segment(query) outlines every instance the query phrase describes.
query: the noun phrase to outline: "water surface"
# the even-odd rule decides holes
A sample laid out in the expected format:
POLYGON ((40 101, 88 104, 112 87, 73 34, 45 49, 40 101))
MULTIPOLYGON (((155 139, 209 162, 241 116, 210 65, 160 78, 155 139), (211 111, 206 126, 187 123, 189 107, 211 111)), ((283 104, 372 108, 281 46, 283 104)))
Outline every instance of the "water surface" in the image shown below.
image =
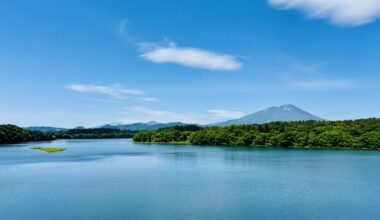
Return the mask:
POLYGON ((105 140, 61 140, 50 142, 31 143, 11 145, 0 145, 0 219, 13 220, 39 220, 50 219, 63 220, 82 219, 86 220, 107 219, 339 219, 380 219, 380 152, 372 151, 304 150, 233 148, 172 145, 154 145, 134 144, 128 139, 107 139, 105 140), (64 147, 67 151, 55 153, 48 153, 29 149, 36 145, 42 146, 64 147))

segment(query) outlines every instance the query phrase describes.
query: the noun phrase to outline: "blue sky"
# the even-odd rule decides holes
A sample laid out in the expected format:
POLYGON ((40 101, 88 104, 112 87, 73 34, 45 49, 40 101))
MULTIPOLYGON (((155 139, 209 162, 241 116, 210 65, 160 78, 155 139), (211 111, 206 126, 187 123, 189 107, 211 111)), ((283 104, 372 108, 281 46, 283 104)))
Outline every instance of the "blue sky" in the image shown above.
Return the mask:
POLYGON ((293 104, 321 117, 334 120, 341 119, 380 117, 379 74, 380 38, 380 4, 378 0, 330 0, 298 0, 182 1, 169 0, 163 1, 144 0, 102 1, 21 1, 1 1, 0 17, 0 123, 10 123, 22 126, 43 125, 70 127, 79 125, 95 126, 107 123, 126 123, 142 121, 179 121, 201 123, 209 123, 238 117, 271 106, 293 104))

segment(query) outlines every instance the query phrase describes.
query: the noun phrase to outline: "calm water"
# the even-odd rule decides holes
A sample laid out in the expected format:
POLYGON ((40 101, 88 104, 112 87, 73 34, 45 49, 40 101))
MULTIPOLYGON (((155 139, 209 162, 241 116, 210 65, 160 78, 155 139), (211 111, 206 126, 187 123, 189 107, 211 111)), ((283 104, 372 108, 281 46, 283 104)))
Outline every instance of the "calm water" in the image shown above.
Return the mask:
POLYGON ((380 152, 351 151, 258 149, 254 150, 230 148, 132 144, 129 139, 114 139, 110 140, 63 140, 30 144, 4 145, 0 148, 0 220, 22 219, 29 220, 120 219, 355 219, 380 219, 380 152), (29 149, 33 145, 65 147, 67 151, 51 154, 29 149))

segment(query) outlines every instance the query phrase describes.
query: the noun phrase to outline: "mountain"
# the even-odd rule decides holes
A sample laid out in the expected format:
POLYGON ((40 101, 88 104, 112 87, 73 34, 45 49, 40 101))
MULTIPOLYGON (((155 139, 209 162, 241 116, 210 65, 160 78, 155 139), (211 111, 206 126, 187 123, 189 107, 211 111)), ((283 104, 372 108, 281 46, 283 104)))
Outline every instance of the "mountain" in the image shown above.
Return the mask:
POLYGON ((78 130, 81 130, 86 129, 86 128, 82 126, 78 126, 72 129, 78 130))
MULTIPOLYGON (((222 126, 236 124, 259 124, 271 122, 276 121, 297 121, 316 120, 320 121, 324 119, 311 114, 293 105, 283 105, 276 107, 271 107, 255 113, 247 115, 241 118, 222 122, 206 125, 209 126, 222 126)), ((181 125, 187 125, 184 123, 180 122, 160 123, 155 121, 151 121, 146 123, 119 124, 106 124, 97 128, 110 128, 124 130, 153 130, 161 128, 176 126, 181 125)), ((31 130, 35 130, 47 132, 61 131, 70 130, 65 128, 48 127, 40 126, 34 126, 32 127, 28 127, 25 129, 31 130)), ((85 129, 83 126, 79 126, 74 129, 85 129)))
POLYGON ((293 105, 283 105, 276 107, 271 107, 255 113, 247 115, 241 118, 222 122, 213 124, 211 125, 217 125, 222 126, 236 124, 261 124, 276 121, 299 121, 316 120, 320 121, 324 119, 311 114, 293 105))
MULTIPOLYGON (((96 128, 110 128, 124 130, 153 130, 166 127, 170 127, 180 125, 185 125, 185 123, 179 122, 161 123, 154 121, 149 121, 151 122, 143 123, 123 124, 107 124, 96 128)), ((66 128, 62 128, 43 126, 29 126, 31 127, 26 127, 25 129, 34 131, 51 132, 64 131, 71 130, 66 128)), ((86 128, 82 126, 77 127, 71 129, 86 129, 86 128)))
POLYGON ((24 128, 27 130, 36 131, 48 132, 65 131, 69 129, 64 128, 50 127, 46 126, 32 126, 24 128))
POLYGON ((149 121, 151 122, 143 123, 123 124, 107 124, 99 127, 102 128, 111 128, 125 130, 153 130, 166 127, 170 127, 180 125, 185 125, 185 123, 179 122, 161 123, 153 121, 149 121))

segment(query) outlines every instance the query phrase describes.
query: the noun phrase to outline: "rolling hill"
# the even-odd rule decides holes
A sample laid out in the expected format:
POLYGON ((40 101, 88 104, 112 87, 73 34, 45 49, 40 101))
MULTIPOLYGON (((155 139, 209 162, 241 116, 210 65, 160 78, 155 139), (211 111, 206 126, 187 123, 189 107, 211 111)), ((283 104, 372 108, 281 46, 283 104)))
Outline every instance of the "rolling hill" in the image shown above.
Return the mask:
POLYGON ((142 123, 122 124, 107 124, 99 127, 104 128, 111 128, 123 130, 153 130, 166 127, 170 127, 180 125, 185 125, 185 123, 179 122, 159 123, 160 122, 150 121, 152 122, 142 123))

